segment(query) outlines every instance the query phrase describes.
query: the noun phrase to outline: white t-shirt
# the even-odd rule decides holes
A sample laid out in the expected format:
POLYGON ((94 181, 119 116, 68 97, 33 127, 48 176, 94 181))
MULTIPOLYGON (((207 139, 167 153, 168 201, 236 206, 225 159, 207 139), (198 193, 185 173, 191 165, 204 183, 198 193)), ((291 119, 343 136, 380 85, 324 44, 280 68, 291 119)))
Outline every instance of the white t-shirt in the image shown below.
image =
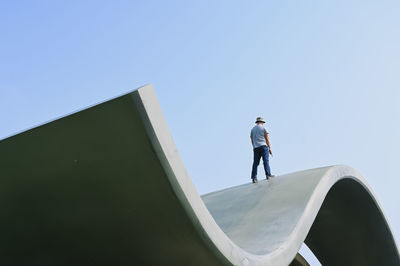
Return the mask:
POLYGON ((253 148, 256 148, 265 145, 265 146, 267 145, 265 137, 265 134, 269 134, 263 125, 256 125, 252 128, 250 136, 253 138, 253 148))

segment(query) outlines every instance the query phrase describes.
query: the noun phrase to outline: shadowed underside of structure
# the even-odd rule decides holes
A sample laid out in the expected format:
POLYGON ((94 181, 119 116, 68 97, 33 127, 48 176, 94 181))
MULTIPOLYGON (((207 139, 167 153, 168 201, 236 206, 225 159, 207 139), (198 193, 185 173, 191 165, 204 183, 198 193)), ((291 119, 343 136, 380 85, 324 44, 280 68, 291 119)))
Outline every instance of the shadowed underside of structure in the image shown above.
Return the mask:
POLYGON ((175 147, 152 87, 148 85, 133 92, 0 141, 0 205, 1 209, 0 230, 0 265, 289 265, 297 255, 296 265, 306 265, 297 254, 304 241, 324 265, 400 265, 399 253, 385 218, 373 194, 361 176, 349 167, 337 166, 308 170, 278 177, 273 180, 239 186, 208 194, 200 198, 193 185, 175 147))

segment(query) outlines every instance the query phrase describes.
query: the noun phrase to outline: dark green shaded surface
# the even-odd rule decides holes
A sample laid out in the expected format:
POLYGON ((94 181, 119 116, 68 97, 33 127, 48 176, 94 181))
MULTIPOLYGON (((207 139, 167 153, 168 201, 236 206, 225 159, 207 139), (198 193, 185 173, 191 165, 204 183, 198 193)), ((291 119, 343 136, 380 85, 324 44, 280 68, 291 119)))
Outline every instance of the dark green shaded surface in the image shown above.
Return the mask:
POLYGON ((0 141, 0 265, 194 265, 222 265, 220 261, 210 252, 194 228, 175 195, 156 156, 148 139, 141 119, 132 98, 133 93, 102 104, 0 141))
POLYGON ((328 193, 305 241, 307 245, 314 253, 322 265, 345 265, 358 266, 373 265, 398 266, 400 263, 397 249, 392 235, 381 212, 371 197, 363 187, 357 182, 352 179, 343 179, 335 184, 328 193))

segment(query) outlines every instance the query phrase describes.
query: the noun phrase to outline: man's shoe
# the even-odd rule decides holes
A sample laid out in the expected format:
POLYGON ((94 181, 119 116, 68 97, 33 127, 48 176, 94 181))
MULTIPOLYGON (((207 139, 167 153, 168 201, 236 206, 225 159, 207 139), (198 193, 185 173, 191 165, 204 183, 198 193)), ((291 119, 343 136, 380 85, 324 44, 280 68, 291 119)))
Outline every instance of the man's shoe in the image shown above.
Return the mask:
POLYGON ((267 175, 266 178, 268 180, 271 178, 275 177, 275 175, 267 175))
POLYGON ((258 181, 257 178, 252 178, 252 182, 255 183, 259 182, 258 181))

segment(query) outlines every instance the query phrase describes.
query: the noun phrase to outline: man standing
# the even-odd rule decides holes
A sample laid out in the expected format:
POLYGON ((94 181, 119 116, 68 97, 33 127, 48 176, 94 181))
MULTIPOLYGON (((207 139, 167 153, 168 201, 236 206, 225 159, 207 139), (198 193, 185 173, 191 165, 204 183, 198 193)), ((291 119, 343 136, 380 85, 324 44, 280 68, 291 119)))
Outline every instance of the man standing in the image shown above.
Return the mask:
POLYGON ((269 134, 263 125, 265 122, 262 117, 257 117, 256 121, 256 125, 252 128, 250 136, 253 147, 254 157, 252 168, 251 178, 253 183, 257 183, 257 168, 259 164, 261 158, 263 159, 263 163, 267 181, 272 176, 269 164, 269 153, 272 157, 272 152, 268 135, 269 134))

